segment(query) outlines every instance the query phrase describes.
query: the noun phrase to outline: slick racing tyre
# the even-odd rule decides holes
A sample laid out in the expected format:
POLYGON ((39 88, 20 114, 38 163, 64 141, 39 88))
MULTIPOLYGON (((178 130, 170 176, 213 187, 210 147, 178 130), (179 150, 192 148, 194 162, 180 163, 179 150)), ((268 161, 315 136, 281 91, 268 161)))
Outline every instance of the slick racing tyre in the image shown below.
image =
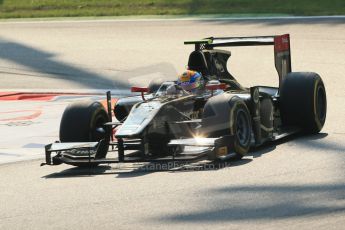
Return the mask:
MULTIPOLYGON (((60 125, 60 142, 94 142, 99 141, 103 139, 104 141, 103 145, 99 146, 98 153, 94 158, 105 158, 109 147, 110 135, 109 136, 110 129, 105 128, 103 125, 109 120, 108 115, 104 107, 100 102, 92 101, 86 101, 82 102, 78 102, 70 104, 65 110, 62 117, 60 125)), ((75 166, 84 166, 79 164, 75 166)))
POLYGON ((321 78, 317 73, 307 72, 292 72, 287 75, 283 81, 280 91, 280 108, 283 125, 292 125, 299 126, 305 133, 312 134, 320 132, 325 123, 327 110, 327 103, 325 87, 321 78))
POLYGON ((230 121, 230 128, 231 132, 234 136, 234 147, 235 151, 237 154, 237 158, 242 158, 249 151, 251 138, 251 120, 250 116, 249 111, 246 105, 242 100, 235 98, 231 101, 231 102, 230 121))
POLYGON ((252 130, 251 123, 251 119, 249 111, 244 101, 240 98, 238 96, 221 94, 210 99, 206 104, 204 110, 202 122, 202 129, 203 135, 210 137, 219 137, 223 135, 231 135, 233 136, 232 140, 233 150, 236 154, 236 158, 239 159, 243 157, 249 151, 251 140, 251 134, 252 130))

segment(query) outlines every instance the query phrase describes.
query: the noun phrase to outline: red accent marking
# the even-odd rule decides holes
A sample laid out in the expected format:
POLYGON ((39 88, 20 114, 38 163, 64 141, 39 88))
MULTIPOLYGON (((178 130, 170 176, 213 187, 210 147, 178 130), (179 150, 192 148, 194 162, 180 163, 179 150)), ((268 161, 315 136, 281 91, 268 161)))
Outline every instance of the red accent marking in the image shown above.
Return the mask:
POLYGON ((117 130, 118 132, 118 126, 117 128, 113 128, 112 131, 112 137, 113 141, 117 141, 117 138, 115 137, 117 130))
POLYGON ((18 113, 27 112, 31 112, 31 114, 29 115, 24 116, 20 116, 12 118, 0 119, 0 121, 10 121, 27 120, 32 120, 38 117, 42 114, 42 111, 40 110, 19 110, 17 111, 1 112, 0 113, 1 114, 18 113))
POLYGON ((131 87, 131 92, 147 92, 150 90, 146 87, 131 87))
POLYGON ((227 88, 225 87, 227 87, 225 83, 220 83, 222 84, 212 85, 206 85, 206 89, 211 90, 223 89, 223 90, 227 88))
POLYGON ((290 41, 289 34, 285 34, 283 35, 274 37, 274 46, 275 52, 280 52, 289 51, 290 49, 290 41))

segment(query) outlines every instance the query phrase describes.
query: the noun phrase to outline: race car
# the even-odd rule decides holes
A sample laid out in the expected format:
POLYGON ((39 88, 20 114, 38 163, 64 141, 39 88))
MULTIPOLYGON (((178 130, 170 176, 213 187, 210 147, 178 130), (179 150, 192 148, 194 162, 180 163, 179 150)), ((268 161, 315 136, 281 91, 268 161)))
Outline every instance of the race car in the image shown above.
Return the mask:
POLYGON ((199 40, 184 42, 195 46, 195 50, 189 55, 188 68, 201 73, 206 86, 203 94, 193 94, 180 89, 176 81, 159 82, 154 81, 147 87, 132 87, 133 96, 120 98, 112 109, 110 92, 107 93, 107 109, 98 101, 77 102, 68 106, 62 116, 60 127, 60 140, 45 147, 46 164, 53 165, 64 163, 76 166, 88 166, 106 163, 133 162, 192 161, 203 159, 213 160, 240 159, 248 153, 251 147, 259 146, 266 142, 273 141, 298 132, 313 134, 320 132, 325 122, 327 107, 326 93, 323 81, 317 73, 309 72, 291 72, 290 39, 289 33, 283 35, 248 37, 211 37, 199 40), (264 86, 244 87, 227 71, 227 61, 231 55, 231 51, 218 49, 218 47, 247 46, 261 46, 268 45, 273 46, 275 66, 279 80, 279 87, 264 86), (112 122, 112 110, 117 120, 112 122), (112 157, 108 153, 115 153, 112 157), (172 86, 174 91, 170 93, 172 86))

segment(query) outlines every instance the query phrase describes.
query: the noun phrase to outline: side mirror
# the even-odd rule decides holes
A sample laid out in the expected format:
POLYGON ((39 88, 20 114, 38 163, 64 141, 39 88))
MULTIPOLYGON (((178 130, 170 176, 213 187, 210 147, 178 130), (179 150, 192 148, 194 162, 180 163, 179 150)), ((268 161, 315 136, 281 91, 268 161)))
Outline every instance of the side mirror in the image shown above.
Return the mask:
POLYGON ((143 92, 141 93, 149 92, 149 89, 146 87, 139 87, 133 86, 135 87, 131 87, 131 92, 143 92))
POLYGON ((133 86, 135 87, 131 87, 131 92, 140 92, 143 100, 146 101, 145 96, 144 98, 144 93, 148 93, 149 92, 149 88, 147 87, 137 87, 133 86))

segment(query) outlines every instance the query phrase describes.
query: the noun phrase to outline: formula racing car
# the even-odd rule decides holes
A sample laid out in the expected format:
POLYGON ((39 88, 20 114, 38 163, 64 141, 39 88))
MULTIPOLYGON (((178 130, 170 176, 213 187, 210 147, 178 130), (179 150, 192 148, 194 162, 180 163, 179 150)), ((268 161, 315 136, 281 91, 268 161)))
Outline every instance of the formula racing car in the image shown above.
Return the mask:
POLYGON ((189 55, 188 68, 201 73, 205 83, 205 91, 201 94, 189 93, 178 87, 175 81, 153 82, 147 87, 132 87, 133 96, 120 98, 112 109, 110 92, 107 93, 107 110, 99 101, 86 101, 73 103, 64 110, 60 125, 60 140, 45 147, 46 164, 53 165, 64 163, 77 166, 87 166, 108 163, 131 162, 194 161, 202 159, 217 160, 225 160, 231 158, 240 158, 247 154, 250 148, 299 132, 310 134, 318 133, 325 123, 327 106, 325 89, 322 79, 316 72, 291 72, 290 34, 276 36, 238 37, 213 37, 184 43, 195 45, 195 50, 189 55), (217 49, 220 47, 245 46, 262 46, 273 45, 275 66, 279 80, 279 87, 257 86, 247 88, 239 83, 227 69, 227 61, 231 55, 230 51, 217 49), (113 121, 112 110, 117 120, 113 121), (112 152, 114 156, 107 156, 112 152))

